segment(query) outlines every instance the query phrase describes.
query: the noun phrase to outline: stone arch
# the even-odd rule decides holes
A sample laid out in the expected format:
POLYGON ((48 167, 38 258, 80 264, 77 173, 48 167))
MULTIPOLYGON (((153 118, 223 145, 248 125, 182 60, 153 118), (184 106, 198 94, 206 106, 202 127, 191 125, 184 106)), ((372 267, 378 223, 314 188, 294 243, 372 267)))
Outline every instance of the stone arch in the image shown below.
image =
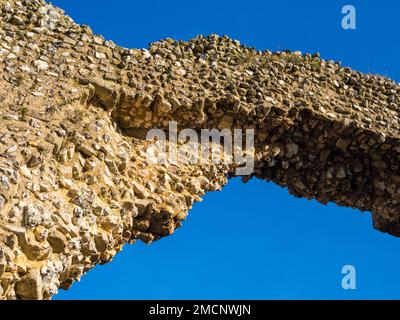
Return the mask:
POLYGON ((153 128, 167 129, 170 121, 176 121, 179 129, 253 129, 255 133, 254 148, 254 170, 244 180, 255 177, 275 182, 296 196, 371 211, 375 228, 399 237, 399 118, 400 88, 398 84, 384 77, 360 73, 314 55, 285 51, 281 52, 257 51, 225 36, 199 36, 186 42, 169 39, 154 43, 147 49, 125 49, 92 33, 89 27, 77 25, 60 10, 40 0, 0 1, 0 40, 8 42, 0 52, 0 110, 3 116, 0 120, 0 299, 48 299, 60 288, 67 288, 95 265, 110 261, 124 244, 139 240, 149 243, 171 234, 181 225, 191 207, 205 192, 220 189, 235 172, 236 166, 231 164, 149 164, 146 160, 146 132, 153 128))

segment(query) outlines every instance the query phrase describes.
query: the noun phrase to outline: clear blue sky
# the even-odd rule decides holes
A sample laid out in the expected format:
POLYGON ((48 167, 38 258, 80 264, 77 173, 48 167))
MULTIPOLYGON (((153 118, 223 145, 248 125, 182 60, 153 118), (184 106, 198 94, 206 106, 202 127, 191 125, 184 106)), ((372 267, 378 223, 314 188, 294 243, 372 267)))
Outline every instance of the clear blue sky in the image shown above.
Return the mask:
MULTIPOLYGON (((333 205, 323 206, 316 202, 292 197, 286 191, 272 184, 256 180, 244 185, 236 178, 223 191, 206 194, 203 203, 197 203, 184 224, 174 235, 148 246, 139 243, 125 248, 110 264, 99 266, 84 276, 81 283, 75 283, 69 291, 62 291, 55 299, 370 299, 400 299, 400 240, 372 229, 370 214, 333 205), (341 286, 341 267, 348 264, 354 265, 357 271, 357 290, 343 290, 341 286)), ((168 37, 187 40, 199 34, 226 34, 260 50, 299 50, 303 52, 320 52, 323 58, 341 61, 345 65, 363 72, 378 73, 400 81, 400 19, 400 3, 396 1, 282 1, 251 0, 243 1, 173 1, 87 0, 83 1, 57 0, 53 4, 60 6, 77 22, 90 25, 94 31, 124 47, 141 48, 153 41, 168 37), (341 29, 341 7, 346 4, 354 5, 357 11, 357 30, 346 30, 341 29)))

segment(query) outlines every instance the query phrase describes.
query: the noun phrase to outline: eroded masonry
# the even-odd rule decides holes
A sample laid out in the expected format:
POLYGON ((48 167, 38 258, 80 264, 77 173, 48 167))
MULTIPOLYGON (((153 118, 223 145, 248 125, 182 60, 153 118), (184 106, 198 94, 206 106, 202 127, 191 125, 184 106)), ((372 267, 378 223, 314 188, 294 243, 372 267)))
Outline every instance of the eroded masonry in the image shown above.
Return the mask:
POLYGON ((270 181, 288 189, 291 194, 325 203, 332 202, 372 213, 375 228, 399 237, 400 165, 399 116, 400 85, 383 77, 359 73, 332 61, 323 61, 319 56, 286 51, 273 53, 256 51, 228 38, 214 35, 197 37, 187 42, 168 39, 151 44, 147 50, 125 49, 92 33, 90 27, 77 25, 61 11, 40 0, 0 0, 0 299, 49 299, 60 288, 66 289, 84 273, 96 265, 110 261, 123 245, 140 240, 149 243, 171 234, 180 226, 190 208, 206 191, 219 190, 234 173, 233 166, 220 164, 175 165, 149 164, 145 153, 148 142, 143 137, 149 128, 167 128, 169 121, 177 121, 179 127, 199 130, 203 128, 255 129, 255 168, 252 176, 270 181))

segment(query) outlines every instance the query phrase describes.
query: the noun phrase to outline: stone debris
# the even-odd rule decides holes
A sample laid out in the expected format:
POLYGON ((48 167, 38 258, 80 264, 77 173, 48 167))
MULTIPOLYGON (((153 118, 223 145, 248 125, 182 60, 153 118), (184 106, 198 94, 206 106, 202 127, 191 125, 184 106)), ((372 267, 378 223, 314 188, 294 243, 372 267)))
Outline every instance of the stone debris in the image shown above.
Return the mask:
POLYGON ((245 181, 255 177, 275 182, 296 196, 372 212, 375 228, 399 237, 400 149, 399 128, 400 85, 391 80, 377 75, 366 75, 331 61, 323 61, 320 56, 287 51, 257 51, 225 36, 199 36, 187 42, 167 39, 151 44, 148 49, 125 49, 92 33, 89 27, 77 25, 60 10, 41 0, 0 0, 0 299, 50 299, 60 288, 67 289, 86 272, 98 264, 109 262, 125 244, 139 240, 150 243, 173 233, 182 223, 194 202, 208 191, 220 190, 234 174, 235 165, 215 164, 192 164, 188 165, 150 164, 145 157, 148 143, 144 138, 148 129, 156 128, 167 129, 170 121, 176 121, 181 128, 255 129, 255 170, 245 181))

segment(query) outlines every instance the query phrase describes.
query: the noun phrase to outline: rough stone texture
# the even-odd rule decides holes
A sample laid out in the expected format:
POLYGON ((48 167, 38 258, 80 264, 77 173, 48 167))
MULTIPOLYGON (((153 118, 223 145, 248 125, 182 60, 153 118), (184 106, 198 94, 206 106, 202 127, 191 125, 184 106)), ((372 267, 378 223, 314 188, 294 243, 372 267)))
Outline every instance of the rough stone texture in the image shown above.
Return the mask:
POLYGON ((89 27, 77 25, 61 11, 40 0, 0 0, 0 299, 48 299, 60 288, 67 288, 84 273, 97 264, 109 262, 124 244, 139 240, 149 243, 171 234, 180 226, 190 208, 206 191, 219 190, 234 173, 232 165, 151 165, 146 161, 144 133, 151 128, 167 128, 169 120, 176 120, 180 128, 252 128, 256 131, 254 176, 275 182, 296 196, 371 211, 375 228, 399 237, 400 161, 399 118, 400 85, 384 77, 362 74, 332 61, 321 60, 319 56, 286 51, 273 53, 256 51, 226 37, 200 36, 187 42, 168 39, 151 44, 148 50, 128 50, 93 34, 89 27))

